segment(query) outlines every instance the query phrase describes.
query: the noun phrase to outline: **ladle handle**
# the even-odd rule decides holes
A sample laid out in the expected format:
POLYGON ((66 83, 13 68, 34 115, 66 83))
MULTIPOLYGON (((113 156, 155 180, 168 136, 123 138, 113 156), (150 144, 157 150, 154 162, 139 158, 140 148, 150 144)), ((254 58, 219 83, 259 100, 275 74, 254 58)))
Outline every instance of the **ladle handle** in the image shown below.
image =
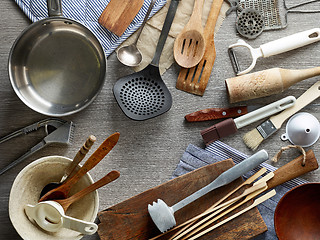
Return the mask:
POLYGON ((172 0, 169 7, 163 26, 156 49, 155 54, 151 63, 151 65, 158 67, 161 54, 165 43, 172 24, 178 5, 180 1, 181 0, 172 0))
POLYGON ((157 0, 152 0, 149 6, 146 14, 144 18, 143 22, 138 31, 135 42, 134 41, 134 45, 136 45, 143 29, 148 19, 154 5, 156 1, 157 0))

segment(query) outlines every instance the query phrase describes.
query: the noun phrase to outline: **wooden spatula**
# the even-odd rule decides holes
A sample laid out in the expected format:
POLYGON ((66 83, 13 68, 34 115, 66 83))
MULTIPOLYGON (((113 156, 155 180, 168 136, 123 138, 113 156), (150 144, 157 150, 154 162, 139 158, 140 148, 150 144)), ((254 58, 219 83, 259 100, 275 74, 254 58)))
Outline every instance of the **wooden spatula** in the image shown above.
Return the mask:
POLYGON ((202 96, 203 95, 209 79, 215 59, 216 55, 214 43, 214 30, 216 23, 223 1, 224 0, 213 0, 207 22, 204 30, 205 46, 205 51, 202 59, 195 67, 189 68, 181 68, 176 84, 176 88, 187 92, 202 96))
POLYGON ((118 36, 121 36, 130 24, 137 14, 143 5, 144 1, 142 0, 111 0, 106 7, 100 16, 98 20, 99 24, 103 26, 118 36))

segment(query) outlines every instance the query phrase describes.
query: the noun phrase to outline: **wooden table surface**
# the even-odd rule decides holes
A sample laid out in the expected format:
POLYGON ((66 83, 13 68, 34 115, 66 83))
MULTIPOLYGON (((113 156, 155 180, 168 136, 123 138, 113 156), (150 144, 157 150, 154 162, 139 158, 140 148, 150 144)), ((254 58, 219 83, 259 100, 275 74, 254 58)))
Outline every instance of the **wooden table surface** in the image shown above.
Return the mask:
MULTIPOLYGON (((98 138, 90 153, 98 147, 106 137, 117 131, 121 134, 118 144, 99 165, 89 172, 95 180, 101 179, 109 170, 118 170, 122 173, 120 177, 114 184, 99 189, 100 205, 99 209, 102 210, 169 180, 186 147, 191 143, 200 147, 204 147, 199 131, 219 121, 196 123, 185 123, 184 116, 188 113, 205 108, 235 106, 228 103, 224 80, 234 75, 227 52, 227 47, 239 38, 235 31, 235 13, 231 13, 224 21, 215 39, 217 55, 216 60, 207 89, 203 97, 196 96, 176 89, 175 86, 179 67, 175 64, 162 76, 173 96, 173 105, 170 111, 156 118, 140 122, 130 120, 122 113, 113 96, 112 87, 119 78, 133 72, 131 69, 119 63, 114 53, 107 59, 108 63, 105 85, 96 100, 88 107, 79 113, 63 118, 72 121, 76 124, 74 144, 67 146, 50 145, 39 151, 14 168, 0 176, 0 225, 1 239, 20 239, 10 221, 8 211, 8 204, 10 189, 17 174, 28 164, 41 157, 51 155, 60 155, 72 158, 88 136, 92 134, 98 138)), ((0 27, 1 31, 0 56, 0 137, 18 129, 47 117, 32 110, 22 103, 12 89, 8 75, 7 64, 10 48, 20 32, 28 26, 30 22, 13 0, 1 0, 0 5, 1 16, 0 27)), ((287 53, 264 59, 259 59, 254 71, 275 67, 290 68, 306 68, 319 66, 320 58, 320 42, 287 53)), ((248 41, 254 48, 272 40, 305 30, 318 27, 320 14, 299 14, 289 13, 288 18, 288 25, 286 29, 264 32, 256 40, 248 41)), ((40 131, 14 139, 0 145, 1 159, 0 168, 4 167, 42 139, 44 132, 40 131)), ((253 105, 266 104, 290 95, 298 97, 314 83, 319 80, 318 76, 299 83, 282 93, 273 96, 240 103, 253 105)), ((259 124, 255 123, 239 130, 237 134, 224 139, 222 141, 250 156, 253 152, 242 142, 242 136, 247 132, 259 124)), ((285 132, 285 124, 279 131, 260 145, 259 149, 265 148, 272 158, 281 148, 289 143, 280 141, 280 135, 285 132)), ((300 155, 295 149, 284 153, 280 161, 276 164, 268 162, 278 167, 300 155)), ((320 111, 319 99, 303 109, 320 119, 320 111)), ((320 181, 320 174, 318 170, 303 176, 310 181, 320 181)), ((319 141, 311 147, 315 153, 316 157, 320 158, 319 141)), ((100 239, 96 234, 91 236, 87 236, 82 239, 100 239)))

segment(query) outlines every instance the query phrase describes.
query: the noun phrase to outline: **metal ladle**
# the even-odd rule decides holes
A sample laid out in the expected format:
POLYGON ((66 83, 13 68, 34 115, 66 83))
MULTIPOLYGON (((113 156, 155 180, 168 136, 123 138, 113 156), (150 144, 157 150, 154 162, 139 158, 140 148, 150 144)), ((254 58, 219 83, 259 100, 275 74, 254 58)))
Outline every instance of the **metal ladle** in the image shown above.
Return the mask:
POLYGON ((147 21, 151 11, 156 1, 157 0, 152 0, 150 4, 142 24, 138 32, 136 39, 134 43, 130 45, 121 47, 117 52, 117 57, 120 62, 125 65, 132 67, 138 66, 141 63, 142 59, 142 55, 136 45, 143 29, 147 21))

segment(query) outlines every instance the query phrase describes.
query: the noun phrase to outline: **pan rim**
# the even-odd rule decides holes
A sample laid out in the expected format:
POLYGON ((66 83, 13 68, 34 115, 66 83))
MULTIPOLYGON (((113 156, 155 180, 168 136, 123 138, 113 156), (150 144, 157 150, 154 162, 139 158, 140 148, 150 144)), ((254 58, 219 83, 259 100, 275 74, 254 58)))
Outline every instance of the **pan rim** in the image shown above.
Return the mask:
POLYGON ((42 114, 55 117, 64 116, 70 115, 78 112, 82 110, 88 106, 94 101, 101 91, 104 85, 105 81, 107 61, 106 58, 105 53, 100 42, 90 29, 89 29, 82 24, 74 20, 59 16, 57 17, 51 17, 45 18, 33 23, 24 29, 18 36, 13 43, 9 53, 8 64, 8 68, 9 78, 12 87, 14 91, 23 103, 33 110, 42 114), (94 46, 96 58, 98 59, 99 65, 99 77, 96 82, 98 87, 93 91, 87 95, 83 98, 88 97, 88 101, 80 101, 81 106, 79 107, 75 105, 74 107, 66 107, 66 111, 63 111, 63 107, 59 107, 59 112, 53 112, 50 110, 58 108, 47 108, 36 106, 31 100, 35 99, 25 97, 17 85, 17 80, 14 74, 15 70, 13 68, 13 56, 16 50, 19 45, 19 41, 25 37, 31 30, 36 28, 40 25, 52 22, 69 22, 75 25, 80 28, 81 32, 75 34, 79 36, 84 33, 88 34, 90 38, 86 38, 86 40, 90 46, 94 46))

